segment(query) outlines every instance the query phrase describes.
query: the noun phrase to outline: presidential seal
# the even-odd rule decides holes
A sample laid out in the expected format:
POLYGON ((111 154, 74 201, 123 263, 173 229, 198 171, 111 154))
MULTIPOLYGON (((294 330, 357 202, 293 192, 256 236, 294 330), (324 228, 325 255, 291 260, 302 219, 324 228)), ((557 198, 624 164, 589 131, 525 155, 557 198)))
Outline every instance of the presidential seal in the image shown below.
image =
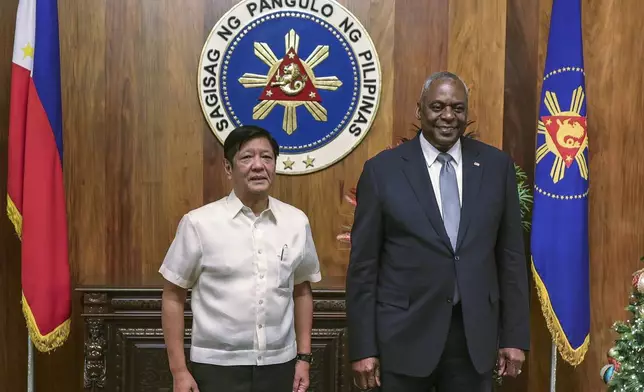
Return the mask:
POLYGON ((280 145, 280 154, 277 161, 277 173, 282 174, 303 174, 315 172, 338 162, 352 151, 367 134, 376 115, 381 93, 381 70, 376 50, 366 30, 350 12, 334 0, 242 0, 222 17, 212 29, 202 50, 198 73, 199 99, 205 117, 212 131, 221 143, 235 127, 246 124, 256 124, 270 131, 280 145))

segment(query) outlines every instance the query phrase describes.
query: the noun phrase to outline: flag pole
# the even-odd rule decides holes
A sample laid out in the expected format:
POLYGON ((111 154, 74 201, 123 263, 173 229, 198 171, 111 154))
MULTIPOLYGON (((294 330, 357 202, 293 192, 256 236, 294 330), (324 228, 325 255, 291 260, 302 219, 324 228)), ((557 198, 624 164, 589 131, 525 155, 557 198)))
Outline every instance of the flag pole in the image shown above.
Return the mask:
POLYGON ((555 343, 553 341, 552 345, 551 366, 551 375, 550 380, 551 378, 550 387, 550 392, 555 392, 556 388, 556 382, 557 360, 557 348, 555 343))
POLYGON ((33 349, 33 345, 30 337, 28 333, 28 366, 27 370, 28 374, 27 387, 27 392, 34 392, 34 368, 33 349))

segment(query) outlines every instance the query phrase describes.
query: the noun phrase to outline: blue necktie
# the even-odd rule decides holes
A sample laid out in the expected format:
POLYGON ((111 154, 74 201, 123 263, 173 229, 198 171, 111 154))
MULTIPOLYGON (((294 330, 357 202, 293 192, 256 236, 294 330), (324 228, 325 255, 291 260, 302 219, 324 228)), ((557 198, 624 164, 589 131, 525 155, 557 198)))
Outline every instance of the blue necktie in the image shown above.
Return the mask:
MULTIPOLYGON (((460 220, 460 215, 461 211, 457 181, 455 169, 451 162, 454 159, 448 153, 440 153, 436 159, 442 164, 439 182, 443 220, 445 228, 453 249, 455 250, 460 220)), ((455 305, 460 301, 460 297, 457 282, 455 282, 455 290, 453 302, 455 305)))

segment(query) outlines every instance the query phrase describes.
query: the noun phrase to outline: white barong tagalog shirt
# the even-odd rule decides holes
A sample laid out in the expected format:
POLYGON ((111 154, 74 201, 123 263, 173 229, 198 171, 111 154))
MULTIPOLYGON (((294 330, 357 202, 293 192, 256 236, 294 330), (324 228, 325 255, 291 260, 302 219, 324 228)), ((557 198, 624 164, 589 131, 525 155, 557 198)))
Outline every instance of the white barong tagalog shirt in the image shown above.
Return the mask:
POLYGON ((294 285, 307 281, 316 282, 321 280, 319 263, 308 219, 301 210, 270 197, 268 208, 257 216, 231 192, 229 196, 187 213, 180 221, 176 234, 159 271, 167 281, 184 288, 192 288, 191 307, 193 312, 191 362, 221 365, 267 365, 287 362, 296 356, 293 290, 294 285))

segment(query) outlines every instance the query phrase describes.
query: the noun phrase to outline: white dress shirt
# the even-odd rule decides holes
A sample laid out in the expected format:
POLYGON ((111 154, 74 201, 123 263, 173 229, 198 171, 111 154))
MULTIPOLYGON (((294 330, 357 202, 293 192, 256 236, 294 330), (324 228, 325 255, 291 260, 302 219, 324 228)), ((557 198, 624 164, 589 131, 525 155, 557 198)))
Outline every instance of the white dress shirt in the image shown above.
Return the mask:
MULTIPOLYGON (((428 142, 423 134, 421 132, 420 139, 421 149, 422 149, 428 169, 433 189, 441 215, 443 217, 440 188, 440 173, 442 166, 441 162, 436 159, 441 152, 428 142)), ((455 169, 457 181, 460 205, 462 206, 462 166, 463 168, 461 142, 460 139, 446 152, 454 159, 451 162, 455 169)))
POLYGON ((184 288, 192 288, 191 306, 193 314, 192 339, 190 357, 193 362, 220 365, 267 365, 287 362, 296 356, 297 351, 294 327, 293 286, 306 281, 316 282, 321 280, 319 263, 308 219, 301 210, 270 197, 268 208, 257 217, 232 191, 229 196, 187 213, 181 220, 176 234, 159 271, 166 280, 184 288))

